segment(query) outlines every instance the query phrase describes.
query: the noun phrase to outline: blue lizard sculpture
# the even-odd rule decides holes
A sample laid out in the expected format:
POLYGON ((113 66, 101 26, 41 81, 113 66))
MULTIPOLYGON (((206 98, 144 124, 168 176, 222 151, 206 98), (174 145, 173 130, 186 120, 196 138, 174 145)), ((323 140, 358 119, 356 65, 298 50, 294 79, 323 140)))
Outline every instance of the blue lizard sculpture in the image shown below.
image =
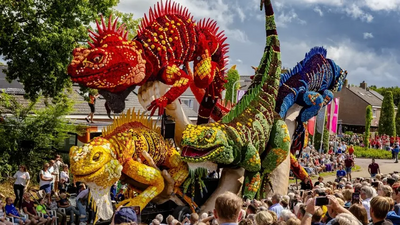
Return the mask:
POLYGON ((294 155, 297 150, 301 151, 304 143, 305 133, 304 123, 319 113, 317 112, 332 101, 334 94, 332 93, 340 91, 347 76, 347 71, 343 71, 333 60, 326 58, 327 50, 322 47, 314 47, 306 54, 304 59, 291 70, 286 73, 281 74, 280 84, 275 111, 284 119, 288 110, 288 109, 295 104, 302 106, 299 116, 296 118, 297 122, 297 126, 294 135, 293 133, 291 151, 294 155))

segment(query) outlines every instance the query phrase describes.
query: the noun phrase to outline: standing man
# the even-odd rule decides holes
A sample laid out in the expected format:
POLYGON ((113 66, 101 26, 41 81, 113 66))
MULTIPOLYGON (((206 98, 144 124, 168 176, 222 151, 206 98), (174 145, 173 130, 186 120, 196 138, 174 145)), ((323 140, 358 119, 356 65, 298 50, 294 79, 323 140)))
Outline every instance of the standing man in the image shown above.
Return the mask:
POLYGON ((272 200, 273 205, 269 207, 269 211, 270 210, 276 213, 278 219, 280 218, 281 214, 281 213, 283 209, 282 205, 280 203, 281 199, 281 195, 279 194, 275 194, 273 195, 271 200, 272 200))
POLYGON ((350 181, 351 181, 352 177, 351 178, 352 167, 354 167, 355 166, 354 161, 354 159, 348 154, 347 153, 346 157, 345 161, 344 161, 346 169, 347 176, 347 180, 350 181))
POLYGON ((370 173, 371 177, 371 178, 375 178, 376 174, 380 173, 379 165, 376 162, 375 164, 375 160, 373 157, 372 162, 368 167, 368 172, 370 173))
POLYGON ((58 192, 58 188, 60 180, 60 169, 63 164, 62 160, 60 156, 60 155, 57 154, 55 157, 55 161, 53 166, 54 170, 55 180, 54 187, 54 191, 58 192))
POLYGON ((96 100, 99 96, 99 95, 96 90, 91 90, 89 93, 89 100, 88 104, 89 106, 91 111, 87 117, 85 118, 87 122, 95 123, 93 122, 93 118, 95 111, 95 104, 96 100))
POLYGON ((397 142, 395 146, 393 149, 395 161, 395 163, 398 163, 398 155, 400 150, 399 145, 397 142))

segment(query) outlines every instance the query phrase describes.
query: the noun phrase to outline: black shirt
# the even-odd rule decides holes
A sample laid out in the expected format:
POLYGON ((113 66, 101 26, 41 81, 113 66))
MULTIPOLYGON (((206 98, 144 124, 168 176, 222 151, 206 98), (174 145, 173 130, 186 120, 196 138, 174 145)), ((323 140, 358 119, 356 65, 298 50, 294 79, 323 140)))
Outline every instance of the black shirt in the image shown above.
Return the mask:
POLYGON ((311 186, 310 183, 305 184, 307 183, 304 182, 302 182, 300 183, 301 187, 300 189, 303 190, 311 190, 311 186))

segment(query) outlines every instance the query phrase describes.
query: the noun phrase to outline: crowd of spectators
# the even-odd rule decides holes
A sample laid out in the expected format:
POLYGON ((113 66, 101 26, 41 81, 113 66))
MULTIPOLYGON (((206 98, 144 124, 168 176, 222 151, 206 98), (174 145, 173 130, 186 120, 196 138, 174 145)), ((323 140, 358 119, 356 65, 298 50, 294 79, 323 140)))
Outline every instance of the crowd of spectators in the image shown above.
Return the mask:
POLYGON ((326 224, 353 225, 383 225, 400 224, 400 176, 396 173, 392 174, 376 174, 374 178, 355 178, 352 183, 343 177, 336 186, 333 182, 324 183, 323 180, 318 180, 312 189, 305 190, 292 188, 286 195, 275 194, 269 198, 261 200, 245 200, 241 199, 234 194, 228 192, 218 197, 215 203, 215 209, 211 212, 201 214, 193 213, 182 221, 177 220, 169 215, 164 222, 162 215, 158 215, 152 222, 153 225, 166 224, 171 225, 188 224, 195 224, 199 225, 210 224, 277 225, 322 225, 326 224))
POLYGON ((77 195, 73 205, 69 199, 67 191, 70 184, 70 177, 68 167, 63 161, 59 155, 56 155, 54 159, 44 163, 42 169, 37 177, 39 185, 39 190, 34 190, 29 186, 32 178, 27 170, 26 166, 21 165, 13 177, 15 179, 14 186, 14 190, 15 198, 10 197, 0 196, 0 225, 23 224, 29 225, 56 224, 56 220, 58 225, 73 225, 77 224, 84 225, 93 220, 93 215, 87 216, 91 213, 87 206, 87 200, 88 192, 84 184, 79 184, 79 188, 75 188, 77 193, 72 193, 77 195))

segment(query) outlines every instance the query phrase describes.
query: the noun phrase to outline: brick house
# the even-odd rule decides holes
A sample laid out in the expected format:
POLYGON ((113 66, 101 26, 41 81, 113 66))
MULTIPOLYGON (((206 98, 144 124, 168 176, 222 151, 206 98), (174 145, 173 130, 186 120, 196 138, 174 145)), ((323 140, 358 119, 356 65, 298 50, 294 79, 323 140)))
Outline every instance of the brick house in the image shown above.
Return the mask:
MULTIPOLYGON (((348 131, 352 131, 356 133, 362 133, 365 131, 365 127, 366 107, 371 104, 373 112, 373 119, 371 123, 371 132, 377 131, 383 98, 384 97, 375 91, 369 89, 366 82, 363 81, 359 86, 352 86, 348 85, 342 88, 341 92, 335 93, 335 97, 340 97, 339 114, 339 122, 342 126, 343 132, 348 131)), ((397 111, 397 108, 394 109, 397 111)))

